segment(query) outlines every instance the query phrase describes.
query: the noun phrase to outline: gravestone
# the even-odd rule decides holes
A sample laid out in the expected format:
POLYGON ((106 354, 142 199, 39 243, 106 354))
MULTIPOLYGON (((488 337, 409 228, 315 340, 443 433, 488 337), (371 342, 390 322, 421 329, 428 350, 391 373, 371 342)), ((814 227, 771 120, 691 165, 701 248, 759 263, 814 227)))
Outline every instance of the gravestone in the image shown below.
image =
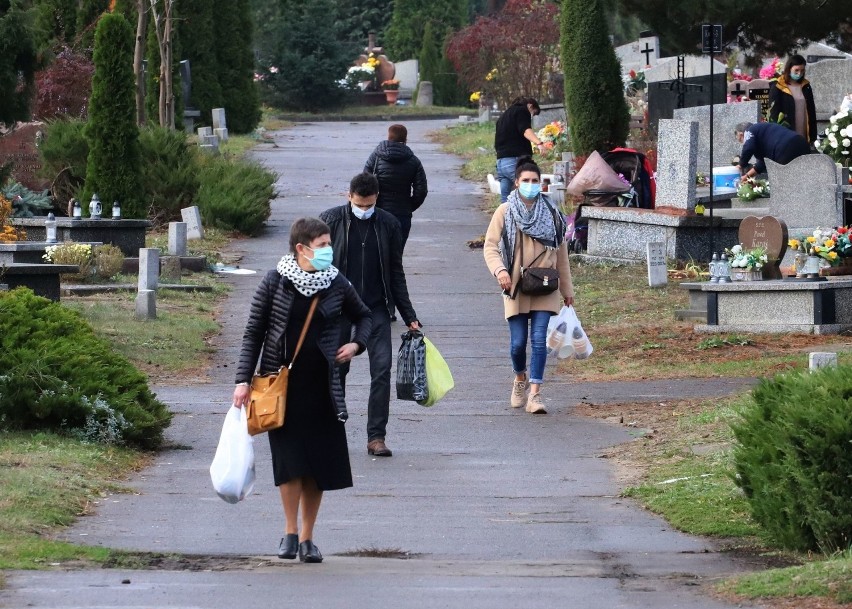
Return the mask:
MULTIPOLYGON (((710 77, 710 58, 700 57, 686 55, 684 59, 682 84, 685 88, 683 95, 683 108, 710 104, 710 83, 713 82, 713 99, 716 104, 725 104, 727 95, 726 65, 714 59, 714 77, 710 77)), ((678 74, 677 57, 661 58, 657 64, 645 71, 645 78, 647 85, 648 113, 648 121, 652 130, 657 129, 659 120, 672 118, 674 110, 679 106, 677 84, 678 74)))
POLYGON ((224 108, 213 108, 211 112, 212 116, 212 121, 213 129, 227 129, 226 120, 226 114, 224 108))
POLYGON ((155 248, 140 248, 139 253, 138 288, 140 293, 144 290, 156 290, 158 286, 159 271, 160 271, 159 249, 155 248))
POLYGON ((838 354, 831 352, 811 352, 809 355, 809 370, 814 371, 820 368, 827 367, 836 367, 838 364, 838 354))
POLYGON ((10 162, 13 164, 12 178, 31 190, 42 191, 50 187, 50 182, 37 176, 42 166, 38 149, 38 145, 43 135, 44 123, 36 122, 34 123, 19 123, 12 129, 0 133, 0 166, 10 162))
POLYGON ((659 50, 660 46, 658 37, 643 32, 638 39, 632 42, 616 47, 616 55, 618 56, 623 71, 628 73, 631 69, 638 72, 644 70, 648 67, 655 65, 660 61, 660 54, 659 50))
POLYGON ((733 99, 739 101, 748 96, 748 91, 749 81, 741 80, 732 80, 728 85, 728 95, 733 99))
MULTIPOLYGON (((379 64, 376 70, 376 83, 380 86, 383 81, 394 79, 396 72, 395 64, 388 59, 386 55, 374 52, 374 56, 379 60, 379 64)), ((358 57, 354 65, 362 65, 368 62, 368 54, 363 54, 358 57)))
POLYGON ((671 207, 690 212, 694 211, 696 187, 696 174, 699 124, 693 121, 664 119, 659 122, 656 207, 671 207))
POLYGON ((817 227, 829 228, 841 225, 843 221, 842 212, 842 195, 840 190, 837 166, 829 156, 820 154, 812 154, 798 157, 785 166, 765 158, 771 192, 769 200, 769 213, 785 221, 791 232, 795 229, 813 229, 817 227))
MULTIPOLYGON (((741 151, 741 146, 734 137, 734 129, 738 123, 745 122, 758 123, 760 116, 760 103, 753 101, 747 101, 738 103, 718 104, 713 107, 714 123, 713 150, 713 165, 717 167, 731 165, 733 157, 739 155, 741 151)), ((699 134, 697 164, 698 170, 710 176, 710 141, 709 126, 710 106, 698 106, 690 108, 676 109, 673 113, 675 119, 699 122, 699 134)))
POLYGON ((135 314, 138 319, 151 320, 156 319, 156 291, 149 289, 139 289, 135 301, 135 314))
POLYGON ((770 81, 763 79, 755 79, 748 84, 748 96, 749 100, 761 102, 761 116, 767 116, 769 109, 769 97, 770 81))
POLYGON ((417 106, 428 107, 433 106, 433 86, 431 81, 422 81, 419 86, 416 104, 417 106))
POLYGON ((228 128, 216 128, 213 130, 217 140, 217 144, 219 140, 223 142, 229 140, 228 133, 228 128))
POLYGON ((168 253, 172 256, 187 256, 187 224, 184 222, 170 222, 168 234, 168 253))
POLYGON ((787 224, 772 216, 746 216, 741 222, 738 233, 738 238, 744 249, 749 250, 759 247, 766 249, 769 262, 764 268, 763 276, 768 279, 782 279, 780 265, 787 248, 788 238, 787 224))
POLYGON ((822 59, 814 64, 807 64, 806 77, 812 84, 817 120, 826 120, 833 114, 837 112, 844 96, 852 92, 852 57, 848 54, 846 58, 830 59, 822 59))
POLYGON ((196 206, 186 207, 181 209, 181 216, 183 221, 186 225, 186 235, 187 239, 204 239, 204 234, 200 212, 199 208, 196 206))
POLYGON ((648 242, 646 245, 646 259, 649 287, 662 287, 667 285, 668 279, 665 249, 665 244, 661 242, 648 242))
POLYGON ((191 80, 191 68, 189 60, 181 60, 179 63, 179 68, 184 108, 183 118, 184 122, 184 130, 188 133, 194 132, 195 120, 199 118, 201 114, 199 110, 195 109, 193 105, 191 80))
POLYGON ((415 59, 395 63, 396 73, 395 78, 400 81, 400 97, 406 99, 410 98, 417 87, 419 70, 419 62, 415 59))

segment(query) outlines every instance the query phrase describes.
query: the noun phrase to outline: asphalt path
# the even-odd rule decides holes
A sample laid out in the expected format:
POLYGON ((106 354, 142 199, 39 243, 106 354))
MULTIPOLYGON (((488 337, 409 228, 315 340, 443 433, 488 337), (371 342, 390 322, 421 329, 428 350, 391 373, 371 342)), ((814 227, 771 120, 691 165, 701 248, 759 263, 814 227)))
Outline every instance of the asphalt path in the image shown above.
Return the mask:
POLYGON ((207 472, 232 392, 235 363, 251 297, 262 275, 286 252, 288 229, 293 220, 344 203, 348 183, 386 132, 387 123, 305 123, 275 134, 275 144, 260 145, 252 155, 279 175, 268 228, 260 237, 235 242, 241 266, 258 274, 222 276, 235 287, 222 311, 223 332, 216 340, 217 353, 207 383, 154 388, 176 414, 167 436, 170 447, 127 483, 133 492, 109 495, 61 536, 76 543, 174 555, 155 569, 72 569, 59 565, 48 571, 8 573, 6 590, 0 593, 0 607, 52 609, 132 607, 199 608, 302 606, 329 609, 374 606, 410 608, 663 608, 720 609, 734 606, 706 596, 707 583, 757 566, 720 551, 711 541, 682 534, 620 495, 610 462, 602 457, 611 446, 634 439, 625 428, 571 415, 575 404, 648 401, 727 395, 744 387, 744 380, 671 380, 628 383, 577 383, 548 369, 544 394, 549 415, 536 416, 508 407, 512 376, 508 356, 508 334, 497 284, 485 268, 481 250, 470 250, 465 242, 484 234, 489 218, 482 210, 482 187, 459 179, 460 160, 441 152, 426 136, 449 121, 409 122, 409 143, 427 170, 430 194, 414 220, 405 258, 410 294, 425 331, 451 365, 457 387, 432 409, 393 400, 387 440, 395 455, 391 459, 369 457, 366 452, 367 357, 357 358, 347 383, 350 418, 347 429, 355 486, 326 494, 314 538, 327 560, 319 566, 276 559, 275 552, 283 530, 283 514, 270 469, 268 445, 262 436, 255 441, 259 477, 253 494, 239 505, 224 504, 212 490, 207 472))

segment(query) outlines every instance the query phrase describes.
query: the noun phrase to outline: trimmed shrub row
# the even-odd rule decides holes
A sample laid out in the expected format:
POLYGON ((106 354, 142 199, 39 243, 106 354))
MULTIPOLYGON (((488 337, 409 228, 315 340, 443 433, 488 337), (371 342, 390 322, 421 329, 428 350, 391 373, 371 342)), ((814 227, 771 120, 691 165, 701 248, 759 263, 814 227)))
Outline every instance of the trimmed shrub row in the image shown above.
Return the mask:
POLYGON ((95 442, 133 445, 148 449, 156 448, 162 444, 164 430, 170 423, 172 417, 165 404, 157 400, 148 387, 146 378, 123 356, 113 351, 107 343, 95 336, 88 322, 79 314, 34 294, 25 287, 0 293, 0 383, 0 429, 52 429, 95 442))
POLYGON ((821 551, 827 554, 852 547, 852 365, 809 372, 786 374, 762 380, 753 393, 753 403, 742 412, 741 420, 732 426, 737 442, 734 452, 737 484, 745 491, 754 518, 780 546, 801 551, 821 551))

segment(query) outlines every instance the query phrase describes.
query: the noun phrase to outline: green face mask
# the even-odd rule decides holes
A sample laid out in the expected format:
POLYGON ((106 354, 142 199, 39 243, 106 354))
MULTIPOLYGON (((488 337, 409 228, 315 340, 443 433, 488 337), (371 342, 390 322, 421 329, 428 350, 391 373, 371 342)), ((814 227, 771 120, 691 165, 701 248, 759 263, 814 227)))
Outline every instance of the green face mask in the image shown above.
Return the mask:
POLYGON ((803 74, 799 73, 790 73, 790 78, 794 81, 798 81, 802 80, 803 76, 803 74))

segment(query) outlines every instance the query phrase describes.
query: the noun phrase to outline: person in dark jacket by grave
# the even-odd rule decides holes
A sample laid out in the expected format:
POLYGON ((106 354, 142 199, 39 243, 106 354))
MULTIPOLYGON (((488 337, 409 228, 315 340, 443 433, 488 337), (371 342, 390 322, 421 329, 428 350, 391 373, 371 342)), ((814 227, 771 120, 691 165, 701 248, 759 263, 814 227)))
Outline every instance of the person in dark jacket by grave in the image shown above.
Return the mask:
POLYGON ((250 399, 250 382, 257 367, 260 374, 276 373, 283 366, 292 364, 288 380, 285 425, 268 432, 273 466, 274 484, 278 486, 285 516, 285 535, 279 543, 278 557, 284 559, 300 558, 305 563, 322 563, 322 555, 313 543, 313 531, 324 491, 347 488, 353 485, 344 424, 348 417, 338 366, 349 361, 367 348, 371 327, 370 312, 347 279, 332 264, 330 228, 317 218, 302 218, 293 223, 290 235, 290 253, 281 258, 276 268, 265 275, 253 297, 240 353, 232 404, 238 407, 248 406, 250 399), (342 315, 355 325, 352 339, 340 342, 340 320, 342 315), (314 300, 316 307, 297 358, 292 359, 314 300), (303 522, 298 526, 299 508, 303 522))
POLYGON ((404 125, 394 124, 389 127, 387 140, 380 143, 369 157, 364 167, 364 172, 375 175, 379 183, 379 192, 376 206, 390 213, 399 221, 401 228, 403 251, 410 232, 412 215, 424 202, 428 193, 426 174, 421 162, 407 145, 407 130, 404 125))
POLYGON ((786 165, 797 157, 810 153, 810 145, 805 138, 795 132, 777 123, 768 122, 760 123, 742 122, 735 127, 735 138, 743 145, 739 160, 738 167, 742 173, 742 182, 758 174, 767 172, 764 159, 768 158, 777 163, 786 165), (754 156, 757 160, 753 167, 748 166, 749 161, 754 156))
MULTIPOLYGON (((331 230, 335 266, 349 279, 358 294, 371 311, 372 330, 367 343, 371 381, 368 401, 367 446, 368 454, 389 457, 393 454, 385 442, 391 392, 391 368, 393 355, 391 332, 391 316, 397 307, 406 326, 411 330, 419 330, 420 324, 410 301, 402 260, 401 237, 399 223, 392 214, 376 207, 379 185, 375 176, 367 172, 356 175, 350 182, 349 203, 324 211, 321 216, 331 230)), ((341 342, 347 342, 351 334, 350 324, 343 320, 341 342)), ((349 367, 347 362, 340 366, 344 390, 349 367)))

